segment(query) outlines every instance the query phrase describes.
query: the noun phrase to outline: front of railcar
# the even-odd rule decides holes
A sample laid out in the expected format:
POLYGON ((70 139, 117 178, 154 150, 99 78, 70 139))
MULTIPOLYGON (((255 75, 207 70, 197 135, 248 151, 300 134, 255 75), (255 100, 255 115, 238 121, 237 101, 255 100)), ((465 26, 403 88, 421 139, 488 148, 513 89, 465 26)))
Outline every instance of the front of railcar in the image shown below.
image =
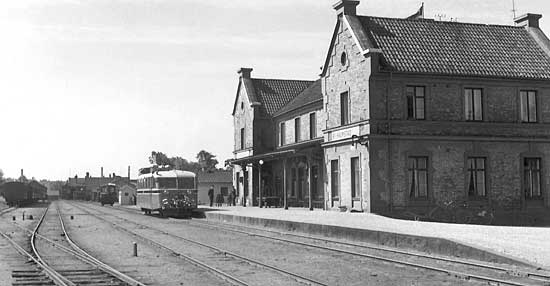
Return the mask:
POLYGON ((162 172, 157 178, 159 184, 161 204, 159 212, 163 215, 168 216, 190 216, 192 211, 197 208, 197 188, 196 175, 192 172, 176 170, 169 170, 171 171, 162 172))

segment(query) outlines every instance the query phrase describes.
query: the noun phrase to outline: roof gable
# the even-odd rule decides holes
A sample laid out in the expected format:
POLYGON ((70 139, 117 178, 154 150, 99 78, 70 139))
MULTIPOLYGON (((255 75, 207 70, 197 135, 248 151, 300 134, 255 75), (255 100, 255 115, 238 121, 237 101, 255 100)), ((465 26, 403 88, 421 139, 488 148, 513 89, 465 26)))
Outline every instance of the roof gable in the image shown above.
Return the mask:
POLYGON ((371 44, 382 51, 381 69, 387 71, 468 76, 519 78, 540 79, 550 79, 550 57, 539 45, 524 27, 447 22, 430 20, 416 20, 357 16, 371 44))
POLYGON ((302 107, 312 103, 322 101, 323 99, 321 85, 321 79, 319 79, 314 82, 297 96, 284 106, 276 112, 274 113, 274 117, 282 115, 302 107))

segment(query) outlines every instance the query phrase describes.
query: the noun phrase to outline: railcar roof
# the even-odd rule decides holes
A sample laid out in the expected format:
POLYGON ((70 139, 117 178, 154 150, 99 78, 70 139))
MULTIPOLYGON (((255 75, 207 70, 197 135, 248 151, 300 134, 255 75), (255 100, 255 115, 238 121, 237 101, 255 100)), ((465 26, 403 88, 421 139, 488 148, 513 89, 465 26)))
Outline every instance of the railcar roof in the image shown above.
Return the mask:
POLYGON ((138 176, 138 178, 145 178, 149 177, 160 178, 170 178, 191 177, 195 177, 195 175, 193 172, 177 170, 166 170, 164 171, 158 171, 153 173, 143 174, 138 176))

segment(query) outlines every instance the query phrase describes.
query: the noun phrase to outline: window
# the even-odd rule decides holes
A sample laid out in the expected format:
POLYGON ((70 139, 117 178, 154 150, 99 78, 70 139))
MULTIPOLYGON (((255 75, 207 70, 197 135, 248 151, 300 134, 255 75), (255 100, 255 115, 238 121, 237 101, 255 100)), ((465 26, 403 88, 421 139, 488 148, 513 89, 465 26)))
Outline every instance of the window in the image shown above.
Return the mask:
POLYGON ((425 119, 425 87, 421 86, 407 86, 406 94, 407 98, 407 119, 414 119, 421 120, 425 119))
POLYGON ((482 91, 481 89, 477 89, 467 88, 465 91, 465 112, 466 120, 473 121, 482 121, 483 119, 482 91))
POLYGON ((532 123, 537 122, 537 108, 536 91, 520 91, 521 104, 521 121, 524 122, 528 122, 532 123))
POLYGON ((295 119, 294 124, 294 128, 295 128, 294 132, 295 138, 295 142, 299 142, 301 140, 300 136, 301 132, 301 122, 299 117, 295 119))
POLYGON ((486 159, 481 157, 471 157, 467 159, 468 179, 468 197, 486 197, 486 159))
POLYGON ((527 200, 538 199, 542 199, 541 184, 541 158, 524 158, 524 187, 525 197, 527 200))
POLYGON ((315 113, 311 113, 309 116, 309 123, 310 135, 310 139, 314 139, 317 137, 316 132, 316 115, 315 113))
POLYGON ((244 149, 245 143, 244 145, 245 141, 245 129, 243 128, 241 128, 240 133, 240 149, 244 149))
POLYGON ((158 178, 157 180, 158 184, 158 188, 167 189, 176 189, 176 179, 174 178, 158 178))
POLYGON ((343 51, 340 58, 340 62, 342 66, 346 66, 347 64, 347 54, 344 52, 343 51))
POLYGON ((358 157, 355 157, 351 158, 351 194, 352 198, 356 198, 359 197, 359 193, 361 189, 360 183, 361 181, 361 174, 359 162, 360 162, 358 157))
POLYGON ((285 122, 282 122, 280 125, 280 145, 282 146, 286 144, 285 140, 286 130, 285 122))
POLYGON ((192 178, 179 178, 177 179, 178 185, 178 189, 195 189, 195 179, 191 177, 192 178))
POLYGON ((244 102, 241 102, 241 109, 244 109, 244 102))
POLYGON ((331 160, 331 186, 332 198, 334 199, 338 199, 339 197, 339 161, 337 160, 331 160))
POLYGON ((349 96, 348 92, 345 92, 341 94, 340 100, 341 124, 341 125, 345 125, 349 124, 349 96))
POLYGON ((428 199, 428 167, 427 165, 428 161, 428 157, 409 157, 408 168, 409 173, 410 189, 410 197, 414 199, 428 199))

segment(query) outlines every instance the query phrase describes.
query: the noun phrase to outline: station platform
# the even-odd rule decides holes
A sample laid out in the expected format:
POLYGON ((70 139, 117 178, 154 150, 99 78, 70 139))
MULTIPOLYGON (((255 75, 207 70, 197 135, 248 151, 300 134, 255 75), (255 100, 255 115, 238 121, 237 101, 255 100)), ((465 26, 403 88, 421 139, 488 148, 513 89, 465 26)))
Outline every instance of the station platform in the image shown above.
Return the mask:
POLYGON ((402 220, 382 216, 370 213, 357 213, 291 208, 287 210, 280 208, 264 208, 235 206, 211 207, 199 206, 199 214, 209 220, 217 220, 229 223, 254 225, 288 231, 294 231, 313 235, 337 238, 415 250, 425 252, 491 262, 525 265, 530 265, 550 271, 550 227, 521 227, 468 225, 402 220))

